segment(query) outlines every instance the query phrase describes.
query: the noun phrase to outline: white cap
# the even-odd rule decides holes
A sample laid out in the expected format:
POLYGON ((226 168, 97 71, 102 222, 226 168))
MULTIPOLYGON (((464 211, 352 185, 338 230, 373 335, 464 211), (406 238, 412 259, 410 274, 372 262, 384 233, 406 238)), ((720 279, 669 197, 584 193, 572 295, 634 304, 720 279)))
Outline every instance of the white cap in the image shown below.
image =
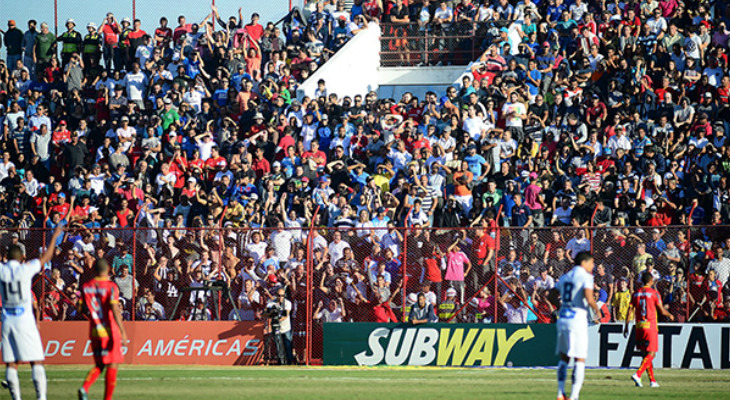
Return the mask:
POLYGON ((75 21, 73 20, 75 19, 70 18, 66 20, 66 24, 72 23, 72 24, 76 25, 75 21))
POLYGON ((457 294, 457 293, 456 289, 452 288, 449 288, 446 292, 446 296, 449 297, 456 296, 457 294))
POLYGON ((129 17, 125 17, 122 19, 122 23, 126 22, 131 24, 131 21, 129 17))
POLYGON ((415 304, 417 301, 417 295, 416 293, 412 293, 407 296, 407 304, 415 304))
POLYGON ((96 30, 97 29, 97 25, 93 22, 89 22, 87 25, 87 28, 92 28, 96 30))

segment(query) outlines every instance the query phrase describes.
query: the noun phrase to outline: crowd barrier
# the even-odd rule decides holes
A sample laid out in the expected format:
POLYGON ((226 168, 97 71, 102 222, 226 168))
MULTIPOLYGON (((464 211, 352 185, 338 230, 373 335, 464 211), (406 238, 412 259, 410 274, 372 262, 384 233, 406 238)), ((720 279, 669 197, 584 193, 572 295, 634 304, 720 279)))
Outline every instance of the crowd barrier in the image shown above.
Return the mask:
MULTIPOLYGON (((572 266, 569 256, 580 250, 591 250, 596 258, 595 280, 603 322, 621 320, 622 305, 612 301, 623 285, 628 289, 637 287, 639 271, 649 268, 658 278, 657 288, 677 322, 708 322, 721 304, 724 281, 715 287, 706 272, 712 255, 728 247, 728 226, 578 227, 512 228, 486 222, 483 226, 462 228, 374 227, 368 222, 353 228, 237 228, 224 211, 219 220, 207 221, 213 226, 193 228, 167 226, 151 228, 140 222, 135 229, 70 227, 60 243, 55 258, 35 280, 34 292, 38 300, 38 318, 49 324, 86 319, 76 308, 79 284, 90 277, 92 261, 102 256, 112 264, 124 307, 124 319, 131 321, 180 320, 224 320, 263 321, 263 309, 278 288, 285 287, 292 305, 291 322, 296 363, 321 362, 323 325, 333 319, 348 322, 406 322, 418 292, 427 291, 439 322, 464 323, 547 323, 555 321, 555 281, 572 266), (449 266, 450 261, 459 261, 459 266, 449 266), (452 288, 457 295, 447 296, 452 288)), ((51 238, 51 230, 33 228, 0 231, 0 245, 23 244, 28 258, 36 257, 51 238)), ((314 226, 328 223, 324 214, 310 215, 314 226)), ((401 217, 411 222, 410 214, 401 217)))

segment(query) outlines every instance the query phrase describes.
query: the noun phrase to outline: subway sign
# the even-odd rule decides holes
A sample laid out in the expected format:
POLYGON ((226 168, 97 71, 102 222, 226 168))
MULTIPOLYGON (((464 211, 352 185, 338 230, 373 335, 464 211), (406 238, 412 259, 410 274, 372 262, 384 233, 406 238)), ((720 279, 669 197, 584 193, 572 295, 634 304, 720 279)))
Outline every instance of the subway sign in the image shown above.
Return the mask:
POLYGON ((525 366, 554 365, 557 360, 552 351, 554 347, 555 329, 552 325, 517 325, 503 324, 487 325, 465 324, 432 324, 416 326, 411 325, 363 323, 329 323, 324 325, 324 364, 329 365, 349 365, 372 366, 378 365, 443 366, 525 366))

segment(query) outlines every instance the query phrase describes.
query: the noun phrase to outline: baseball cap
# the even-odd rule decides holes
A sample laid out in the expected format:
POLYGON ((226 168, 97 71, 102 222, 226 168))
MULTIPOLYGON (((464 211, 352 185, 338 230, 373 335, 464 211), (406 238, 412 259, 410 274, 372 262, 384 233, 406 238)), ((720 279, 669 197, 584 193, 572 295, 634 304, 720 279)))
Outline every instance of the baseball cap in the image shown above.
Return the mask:
POLYGON ((75 21, 73 20, 75 19, 70 18, 66 20, 66 24, 70 24, 69 23, 76 25, 75 21))
POLYGON ((197 180, 193 177, 189 177, 187 180, 187 182, 191 183, 195 183, 196 181, 197 180))
POLYGON ((449 297, 451 297, 456 296, 457 292, 454 288, 449 288, 446 292, 446 296, 449 297))
POLYGON ((124 17, 121 22, 123 23, 127 22, 125 23, 130 23, 131 25, 131 21, 129 17, 124 17))
POLYGON ((385 208, 381 206, 377 208, 376 212, 379 213, 383 213, 385 212, 385 208))
POLYGON ((87 28, 91 28, 96 29, 97 27, 97 26, 94 22, 90 22, 87 24, 87 28))
POLYGON ((274 168, 277 167, 281 167, 281 163, 279 161, 275 161, 272 165, 274 168))
POLYGON ((254 117, 253 119, 256 120, 262 120, 264 119, 263 115, 259 112, 257 112, 254 117))
POLYGON ((122 116, 121 119, 122 122, 129 122, 129 118, 126 116, 122 116))
POLYGON ((321 183, 326 182, 330 181, 329 180, 327 176, 324 176, 320 177, 319 182, 321 183))
POLYGON ((509 31, 509 29, 505 27, 504 27, 500 29, 500 32, 503 32, 508 33, 509 31))
POLYGON ((8 25, 13 27, 17 25, 16 24, 15 20, 12 20, 12 19, 8 21, 8 25))
POLYGON ((707 98, 712 98, 712 94, 709 92, 705 92, 704 97, 707 98))
POLYGON ((59 125, 61 125, 66 126, 67 124, 65 120, 61 120, 59 123, 59 125))
POLYGON ((169 98, 165 98, 164 100, 164 104, 172 104, 172 100, 169 98))
POLYGON ((550 43, 546 41, 544 42, 543 42, 542 46, 545 47, 550 47, 550 43))

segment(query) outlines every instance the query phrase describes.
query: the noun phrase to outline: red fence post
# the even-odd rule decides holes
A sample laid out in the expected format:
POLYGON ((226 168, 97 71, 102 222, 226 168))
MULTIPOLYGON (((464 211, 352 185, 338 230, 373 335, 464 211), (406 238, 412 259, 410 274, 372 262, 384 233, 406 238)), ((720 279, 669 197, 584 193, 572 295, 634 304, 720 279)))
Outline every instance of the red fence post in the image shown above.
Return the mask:
MULTIPOLYGON (((142 209, 141 207, 135 215, 132 225, 133 232, 132 239, 132 259, 133 257, 132 265, 133 271, 132 269, 133 282, 138 282, 136 281, 136 269, 137 259, 136 255, 137 243, 136 237, 137 233, 137 222, 141 213, 142 209)), ((131 316, 130 316, 132 321, 135 321, 136 317, 136 294, 134 288, 134 283, 132 292, 133 294, 131 301, 132 301, 131 316)))
POLYGON ((315 211, 312 217, 307 238, 307 258, 306 256, 307 271, 306 275, 307 281, 307 288, 305 312, 306 312, 306 349, 305 362, 308 367, 311 363, 312 345, 312 324, 313 320, 312 309, 312 293, 313 289, 312 285, 313 263, 312 233, 314 228, 314 222, 321 206, 318 206, 315 211))
POLYGON ((136 0, 132 0, 132 18, 133 20, 136 19, 136 0))
MULTIPOLYGON (((218 270, 217 272, 219 281, 222 279, 222 254, 224 247, 223 233, 222 226, 223 220, 228 207, 227 205, 223 210, 219 219, 217 225, 219 240, 218 263, 218 270)), ((217 304, 219 320, 222 320, 221 313, 222 294, 219 290, 217 293, 218 300, 217 304)), ((233 277, 229 277, 229 287, 230 285, 230 280, 233 277)), ((240 318, 240 314, 235 317, 240 318)))
POLYGON ((498 323, 498 317, 497 296, 499 296, 496 276, 498 275, 498 266, 499 254, 501 246, 501 227, 500 221, 504 205, 501 204, 495 217, 496 219, 496 234, 497 236, 495 242, 494 269, 492 277, 494 281, 494 289, 493 293, 494 301, 494 314, 493 323, 498 323))
POLYGON ((685 313, 685 322, 690 322, 688 321, 690 314, 690 305, 691 291, 692 287, 689 284, 689 266, 689 258, 691 251, 691 237, 692 217, 695 210, 697 206, 697 202, 695 200, 688 215, 687 224, 687 239, 688 245, 687 252, 688 262, 687 267, 687 271, 685 271, 685 280, 687 280, 687 288, 686 290, 687 302, 685 313))
POLYGON ((402 309, 401 307, 402 315, 402 321, 405 321, 406 315, 406 302, 408 279, 407 270, 407 255, 408 251, 407 244, 407 238, 410 227, 408 221, 414 206, 411 206, 408 212, 404 221, 403 240, 402 246, 403 250, 402 277, 403 284, 401 290, 402 302, 402 309))
POLYGON ((596 205, 591 216, 590 225, 591 229, 589 229, 590 246, 590 250, 591 254, 593 253, 594 245, 594 229, 592 229, 594 226, 594 219, 596 214, 598 210, 598 205, 596 205))
POLYGON ((58 35, 58 0, 54 0, 54 33, 57 37, 58 35))

